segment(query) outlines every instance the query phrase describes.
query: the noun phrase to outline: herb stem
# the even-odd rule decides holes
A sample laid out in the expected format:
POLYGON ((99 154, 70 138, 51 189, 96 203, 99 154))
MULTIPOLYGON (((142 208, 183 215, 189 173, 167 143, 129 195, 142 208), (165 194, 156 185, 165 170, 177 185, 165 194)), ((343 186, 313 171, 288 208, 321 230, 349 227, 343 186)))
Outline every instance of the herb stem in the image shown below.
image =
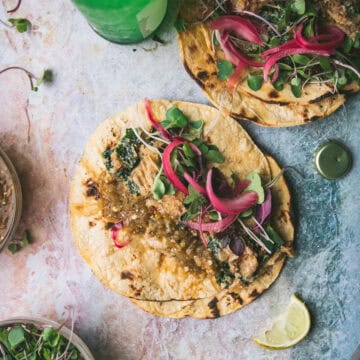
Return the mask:
POLYGON ((285 171, 290 170, 290 169, 295 171, 297 173, 303 178, 305 178, 305 177, 299 170, 292 166, 285 166, 285 167, 281 169, 281 170, 271 181, 266 184, 265 184, 264 188, 267 189, 271 188, 283 175, 285 171))
POLYGON ((153 152, 158 154, 161 158, 161 154, 159 150, 155 147, 145 142, 142 137, 138 134, 137 130, 133 127, 131 127, 132 130, 141 143, 146 147, 153 152))
POLYGON ((222 7, 228 0, 223 0, 220 2, 216 1, 216 5, 217 4, 213 10, 203 19, 202 20, 191 23, 188 25, 197 25, 205 22, 209 19, 215 14, 217 10, 221 9, 225 12, 222 7))
POLYGON ((280 34, 280 37, 283 37, 284 36, 292 30, 292 29, 305 20, 310 16, 306 15, 302 17, 293 23, 284 33, 280 34))
POLYGON ((267 253, 271 255, 271 252, 267 247, 252 231, 238 218, 238 221, 241 225, 249 237, 255 241, 258 245, 264 249, 267 253))
POLYGON ((57 354, 57 359, 60 360, 66 356, 70 345, 72 341, 74 325, 74 321, 72 318, 71 325, 71 331, 68 341, 67 345, 62 355, 61 354, 59 358, 57 354))
POLYGON ((326 80, 322 80, 314 81, 314 78, 319 77, 325 75, 331 74, 333 72, 331 71, 326 71, 324 72, 323 72, 316 74, 313 75, 307 79, 305 81, 302 86, 302 88, 303 90, 306 85, 306 84, 310 83, 314 83, 319 84, 333 82, 333 80, 331 79, 326 80))
POLYGON ((163 167, 162 162, 159 170, 155 178, 154 179, 153 185, 154 183, 155 185, 158 179, 159 179, 161 175, 163 170, 163 167))
POLYGON ((352 71, 360 78, 360 72, 354 67, 350 65, 344 63, 337 60, 334 60, 334 63, 340 66, 351 70, 352 71))
POLYGON ((313 61, 318 59, 318 57, 316 56, 310 60, 307 64, 302 67, 298 67, 298 69, 303 70, 303 71, 310 67, 315 66, 320 64, 320 62, 315 62, 313 61))
POLYGON ((260 223, 256 218, 257 217, 253 216, 252 217, 253 220, 261 231, 262 233, 261 235, 268 241, 272 243, 274 243, 274 242, 268 235, 263 227, 260 223))
POLYGON ((2 346, 0 342, 0 351, 2 355, 3 358, 6 359, 6 355, 2 346))
POLYGON ((139 108, 139 106, 137 106, 137 121, 138 125, 144 133, 148 136, 153 139, 164 143, 168 145, 170 142, 162 138, 156 136, 145 129, 141 124, 139 108))
POLYGON ((273 24, 264 18, 260 16, 253 12, 247 10, 241 9, 235 9, 235 13, 236 12, 247 15, 252 16, 262 21, 271 28, 274 33, 279 37, 282 35, 280 33, 273 24))
POLYGON ((8 28, 13 28, 14 26, 15 25, 11 25, 0 19, 0 23, 8 28))
MULTIPOLYGON (((340 57, 348 62, 354 67, 356 67, 356 65, 346 56, 340 52, 338 52, 337 50, 336 55, 340 56, 340 57)), ((335 59, 334 62, 336 61, 335 59)), ((340 65, 339 63, 338 65, 340 65)))
POLYGON ((8 71, 13 70, 19 70, 24 72, 27 76, 29 80, 31 88, 31 90, 34 90, 35 88, 33 80, 35 79, 36 81, 37 77, 35 75, 26 69, 18 66, 11 66, 4 69, 0 70, 0 74, 1 74, 8 71))
POLYGON ((14 8, 11 9, 6 12, 8 13, 12 13, 16 12, 19 8, 21 4, 22 0, 18 0, 18 1, 14 8))
POLYGON ((223 6, 224 3, 225 5, 226 1, 223 0, 222 2, 219 2, 219 0, 216 0, 216 3, 218 7, 218 9, 220 9, 224 12, 226 12, 226 10, 223 6))
POLYGON ((215 53, 215 41, 216 35, 214 30, 213 29, 211 36, 211 47, 212 53, 216 54, 215 53))

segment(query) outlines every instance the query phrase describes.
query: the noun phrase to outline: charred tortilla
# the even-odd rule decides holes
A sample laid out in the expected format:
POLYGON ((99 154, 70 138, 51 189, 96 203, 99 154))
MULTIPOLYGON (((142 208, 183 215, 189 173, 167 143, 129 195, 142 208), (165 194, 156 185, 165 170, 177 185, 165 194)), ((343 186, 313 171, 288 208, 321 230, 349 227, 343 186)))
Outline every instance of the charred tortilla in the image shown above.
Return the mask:
MULTIPOLYGON (((140 126, 148 131, 151 127, 147 119, 142 102, 108 119, 102 123, 89 140, 71 186, 70 199, 71 226, 75 243, 80 253, 98 279, 113 290, 132 299, 147 301, 186 301, 213 298, 222 292, 224 287, 219 285, 216 280, 218 268, 209 249, 205 248, 195 232, 178 226, 183 209, 182 194, 167 195, 161 200, 155 201, 150 190, 156 173, 159 160, 156 155, 139 145, 139 162, 132 172, 129 179, 138 185, 138 192, 135 196, 129 189, 119 184, 109 172, 104 161, 104 151, 117 144, 129 128, 140 126), (115 247, 109 231, 109 224, 117 221, 118 213, 124 219, 125 225, 119 232, 127 245, 120 249, 115 247)), ((260 174, 263 181, 269 181, 273 174, 268 160, 253 142, 241 126, 215 109, 204 105, 182 102, 161 101, 151 101, 152 112, 158 121, 165 118, 166 110, 176 105, 192 122, 201 118, 204 122, 203 134, 206 141, 217 146, 226 160, 218 165, 218 169, 227 177, 234 173, 241 178, 254 171, 260 174)), ((263 264, 256 266, 249 275, 249 281, 256 281, 250 297, 255 298, 254 290, 266 289, 278 276, 285 258, 291 251, 293 231, 288 210, 290 201, 285 183, 281 181, 278 186, 284 194, 283 201, 285 205, 274 211, 274 217, 282 209, 282 216, 275 219, 274 226, 286 242, 263 264)), ((243 290, 243 282, 237 280, 230 286, 245 297, 250 288, 243 290)), ((240 263, 246 270, 253 253, 248 249, 248 257, 241 258, 240 263)), ((227 313, 224 307, 220 314, 227 313)))
MULTIPOLYGON (((332 85, 327 83, 307 84, 302 93, 301 97, 295 97, 291 90, 290 85, 286 83, 282 91, 276 90, 271 83, 263 83, 260 90, 254 91, 247 85, 247 76, 242 76, 235 90, 230 92, 227 88, 227 81, 219 79, 218 74, 217 62, 226 59, 223 51, 218 47, 214 47, 212 43, 212 33, 209 27, 211 20, 204 22, 200 21, 216 6, 211 0, 196 5, 185 2, 182 9, 181 16, 190 24, 186 30, 179 32, 178 36, 180 53, 185 69, 202 89, 209 100, 217 107, 227 114, 239 119, 251 120, 259 125, 276 127, 285 126, 302 125, 331 114, 344 104, 347 94, 358 91, 360 86, 354 81, 343 88, 340 93, 335 91, 332 85)), ((348 30, 350 35, 354 34, 354 26, 341 27, 340 20, 344 23, 358 24, 359 17, 348 18, 346 22, 344 16, 336 18, 329 2, 324 0, 322 4, 328 17, 329 24, 336 23, 344 30, 348 30)), ((270 1, 233 1, 234 5, 238 8, 251 10, 255 12, 270 1)))

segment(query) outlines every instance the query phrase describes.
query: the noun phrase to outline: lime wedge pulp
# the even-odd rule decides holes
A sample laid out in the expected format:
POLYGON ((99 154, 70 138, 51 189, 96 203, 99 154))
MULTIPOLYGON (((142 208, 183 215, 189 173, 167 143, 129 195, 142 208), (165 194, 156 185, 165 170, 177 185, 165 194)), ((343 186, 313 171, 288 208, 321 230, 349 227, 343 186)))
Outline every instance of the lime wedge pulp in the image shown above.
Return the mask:
POLYGON ((274 350, 279 350, 288 348, 293 346, 300 342, 309 332, 311 325, 311 321, 309 312, 305 304, 299 298, 294 295, 291 295, 290 302, 285 312, 275 319, 270 329, 264 331, 264 332, 253 339, 256 344, 267 349, 274 350))

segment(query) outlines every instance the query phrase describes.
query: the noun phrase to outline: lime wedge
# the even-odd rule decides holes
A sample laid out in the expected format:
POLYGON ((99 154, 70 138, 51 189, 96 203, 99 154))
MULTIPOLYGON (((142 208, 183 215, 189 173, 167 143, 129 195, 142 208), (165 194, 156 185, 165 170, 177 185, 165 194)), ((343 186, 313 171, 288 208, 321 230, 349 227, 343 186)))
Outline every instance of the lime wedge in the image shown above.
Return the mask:
POLYGON ((254 339, 253 340, 256 344, 270 350, 279 350, 288 348, 293 346, 300 342, 305 337, 309 331, 311 326, 311 321, 309 312, 305 304, 299 298, 294 295, 291 295, 290 302, 285 312, 274 321, 270 329, 265 331, 254 339))

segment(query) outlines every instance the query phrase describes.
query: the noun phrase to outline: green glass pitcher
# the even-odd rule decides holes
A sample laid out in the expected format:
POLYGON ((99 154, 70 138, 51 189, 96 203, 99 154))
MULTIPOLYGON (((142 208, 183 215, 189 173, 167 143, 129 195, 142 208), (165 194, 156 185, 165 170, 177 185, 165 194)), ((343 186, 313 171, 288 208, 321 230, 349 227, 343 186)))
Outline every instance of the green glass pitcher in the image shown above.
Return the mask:
POLYGON ((160 25, 166 13, 168 0, 72 0, 85 17, 92 28, 101 36, 110 41, 123 44, 140 42, 152 34, 160 25))

